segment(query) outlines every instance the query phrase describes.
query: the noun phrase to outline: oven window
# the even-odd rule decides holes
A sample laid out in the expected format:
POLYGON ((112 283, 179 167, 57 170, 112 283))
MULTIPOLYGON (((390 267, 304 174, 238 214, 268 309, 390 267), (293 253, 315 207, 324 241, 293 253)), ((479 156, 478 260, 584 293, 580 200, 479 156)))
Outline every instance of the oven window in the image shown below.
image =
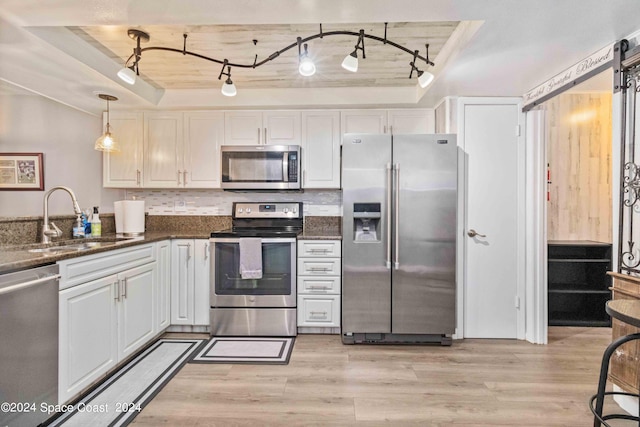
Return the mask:
POLYGON ((292 283, 294 279, 292 269, 292 260, 295 256, 292 252, 293 243, 262 243, 263 272, 262 279, 242 279, 239 270, 239 243, 215 243, 214 255, 215 259, 215 292, 219 295, 290 295, 292 290, 292 283))

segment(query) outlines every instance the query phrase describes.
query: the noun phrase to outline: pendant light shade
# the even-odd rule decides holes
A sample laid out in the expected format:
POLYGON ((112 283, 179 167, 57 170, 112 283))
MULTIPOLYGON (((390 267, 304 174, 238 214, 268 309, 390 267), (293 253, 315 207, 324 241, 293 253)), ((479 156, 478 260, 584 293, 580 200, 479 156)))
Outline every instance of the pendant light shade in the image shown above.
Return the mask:
POLYGON ((357 72, 358 68, 358 60, 356 51, 354 50, 352 53, 346 56, 342 63, 342 68, 349 71, 353 72, 357 72))
POLYGON ((420 71, 418 74, 418 81, 421 88, 425 88, 433 81, 434 77, 434 75, 427 71, 420 71))
POLYGON ((135 83, 136 79, 136 74, 132 67, 125 67, 121 69, 120 69, 118 73, 117 74, 120 79, 129 84, 132 85, 135 83))
POLYGON ((118 100, 117 97, 105 94, 99 94, 98 97, 107 101, 107 123, 105 128, 105 132, 95 141, 94 148, 96 150, 106 152, 113 152, 120 151, 119 146, 115 138, 111 133, 111 129, 109 121, 110 117, 109 102, 118 100))
POLYGON ((230 77, 226 79, 226 80, 222 87, 221 92, 224 96, 232 97, 237 95, 237 91, 236 87, 233 83, 230 77))

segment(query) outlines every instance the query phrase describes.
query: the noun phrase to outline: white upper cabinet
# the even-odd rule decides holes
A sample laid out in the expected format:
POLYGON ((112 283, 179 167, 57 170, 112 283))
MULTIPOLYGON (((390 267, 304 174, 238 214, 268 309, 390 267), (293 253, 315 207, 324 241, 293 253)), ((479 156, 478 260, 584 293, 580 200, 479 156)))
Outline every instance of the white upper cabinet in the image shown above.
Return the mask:
POLYGON ((182 167, 181 159, 183 150, 183 121, 181 112, 151 112, 144 114, 144 149, 146 157, 144 176, 144 183, 145 187, 167 188, 183 186, 182 167))
MULTIPOLYGON (((111 131, 120 146, 120 151, 112 153, 104 153, 103 158, 103 186, 117 188, 135 188, 143 185, 143 114, 139 112, 110 112, 110 119, 111 131)), ((106 127, 106 112, 103 118, 104 124, 106 127)))
POLYGON ((403 134, 427 134, 435 132, 435 117, 433 109, 393 109, 391 110, 343 110, 341 114, 341 124, 342 134, 349 133, 403 134))
POLYGON ((388 129, 390 134, 430 134, 435 132, 435 117, 433 109, 405 109, 401 110, 388 110, 388 129))
POLYGON ((223 143, 224 133, 224 114, 220 112, 191 112, 184 114, 184 143, 182 172, 183 176, 183 186, 187 188, 218 188, 220 184, 220 164, 219 153, 220 147, 223 143))
POLYGON ((271 111, 267 112, 255 111, 224 112, 225 120, 225 132, 224 145, 258 145, 262 144, 281 145, 299 145, 301 135, 300 112, 296 111, 271 111))
POLYGON ((148 188, 219 188, 219 148, 222 142, 224 133, 224 114, 217 112, 150 112, 144 114, 144 147, 146 158, 144 178, 144 186, 148 188))
POLYGON ((387 133, 387 110, 343 110, 341 113, 341 134, 350 133, 371 133, 378 134, 387 133))
POLYGON ((302 182, 303 188, 340 188, 340 146, 341 142, 340 131, 340 113, 336 111, 306 111, 302 112, 302 174, 302 182))

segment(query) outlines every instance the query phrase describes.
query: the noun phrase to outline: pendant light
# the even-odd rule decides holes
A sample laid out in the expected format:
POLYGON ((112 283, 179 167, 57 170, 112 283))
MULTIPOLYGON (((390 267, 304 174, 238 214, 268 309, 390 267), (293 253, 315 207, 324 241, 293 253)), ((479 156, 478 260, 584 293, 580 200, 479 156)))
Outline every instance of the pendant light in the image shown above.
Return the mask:
POLYGON ((119 147, 117 142, 111 133, 110 128, 110 118, 109 101, 116 101, 119 99, 117 97, 106 94, 99 94, 98 97, 102 99, 107 101, 107 121, 104 134, 96 140, 94 147, 95 150, 106 152, 111 152, 120 151, 119 147))

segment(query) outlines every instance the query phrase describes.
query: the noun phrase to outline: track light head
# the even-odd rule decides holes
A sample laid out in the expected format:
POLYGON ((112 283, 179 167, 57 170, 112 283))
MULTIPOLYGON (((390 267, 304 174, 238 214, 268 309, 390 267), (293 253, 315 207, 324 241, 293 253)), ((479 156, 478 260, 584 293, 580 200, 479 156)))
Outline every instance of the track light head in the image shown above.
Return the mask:
POLYGON ((231 97, 237 95, 237 90, 231 79, 231 67, 227 65, 229 60, 224 59, 222 67, 218 79, 219 81, 223 75, 228 76, 224 83, 221 89, 221 93, 225 96, 231 97), (225 66, 228 69, 225 73, 225 66))
POLYGON ((427 71, 419 71, 417 72, 418 78, 418 82, 421 88, 425 88, 432 82, 434 78, 433 74, 427 71))
POLYGON ((227 78, 221 89, 221 93, 225 96, 231 97, 236 96, 237 92, 237 90, 230 77, 228 78, 227 78))
POLYGON ((345 57, 342 63, 342 68, 343 68, 348 71, 355 72, 357 72, 358 68, 358 65, 357 50, 354 50, 353 52, 345 57))
POLYGON ((136 73, 133 66, 129 67, 124 67, 118 71, 117 76, 126 83, 131 85, 135 84, 136 78, 136 73))
POLYGON ((308 47, 306 43, 304 45, 304 53, 300 54, 299 59, 299 72, 301 75, 306 77, 311 76, 316 73, 316 67, 312 59, 308 55, 308 47))

